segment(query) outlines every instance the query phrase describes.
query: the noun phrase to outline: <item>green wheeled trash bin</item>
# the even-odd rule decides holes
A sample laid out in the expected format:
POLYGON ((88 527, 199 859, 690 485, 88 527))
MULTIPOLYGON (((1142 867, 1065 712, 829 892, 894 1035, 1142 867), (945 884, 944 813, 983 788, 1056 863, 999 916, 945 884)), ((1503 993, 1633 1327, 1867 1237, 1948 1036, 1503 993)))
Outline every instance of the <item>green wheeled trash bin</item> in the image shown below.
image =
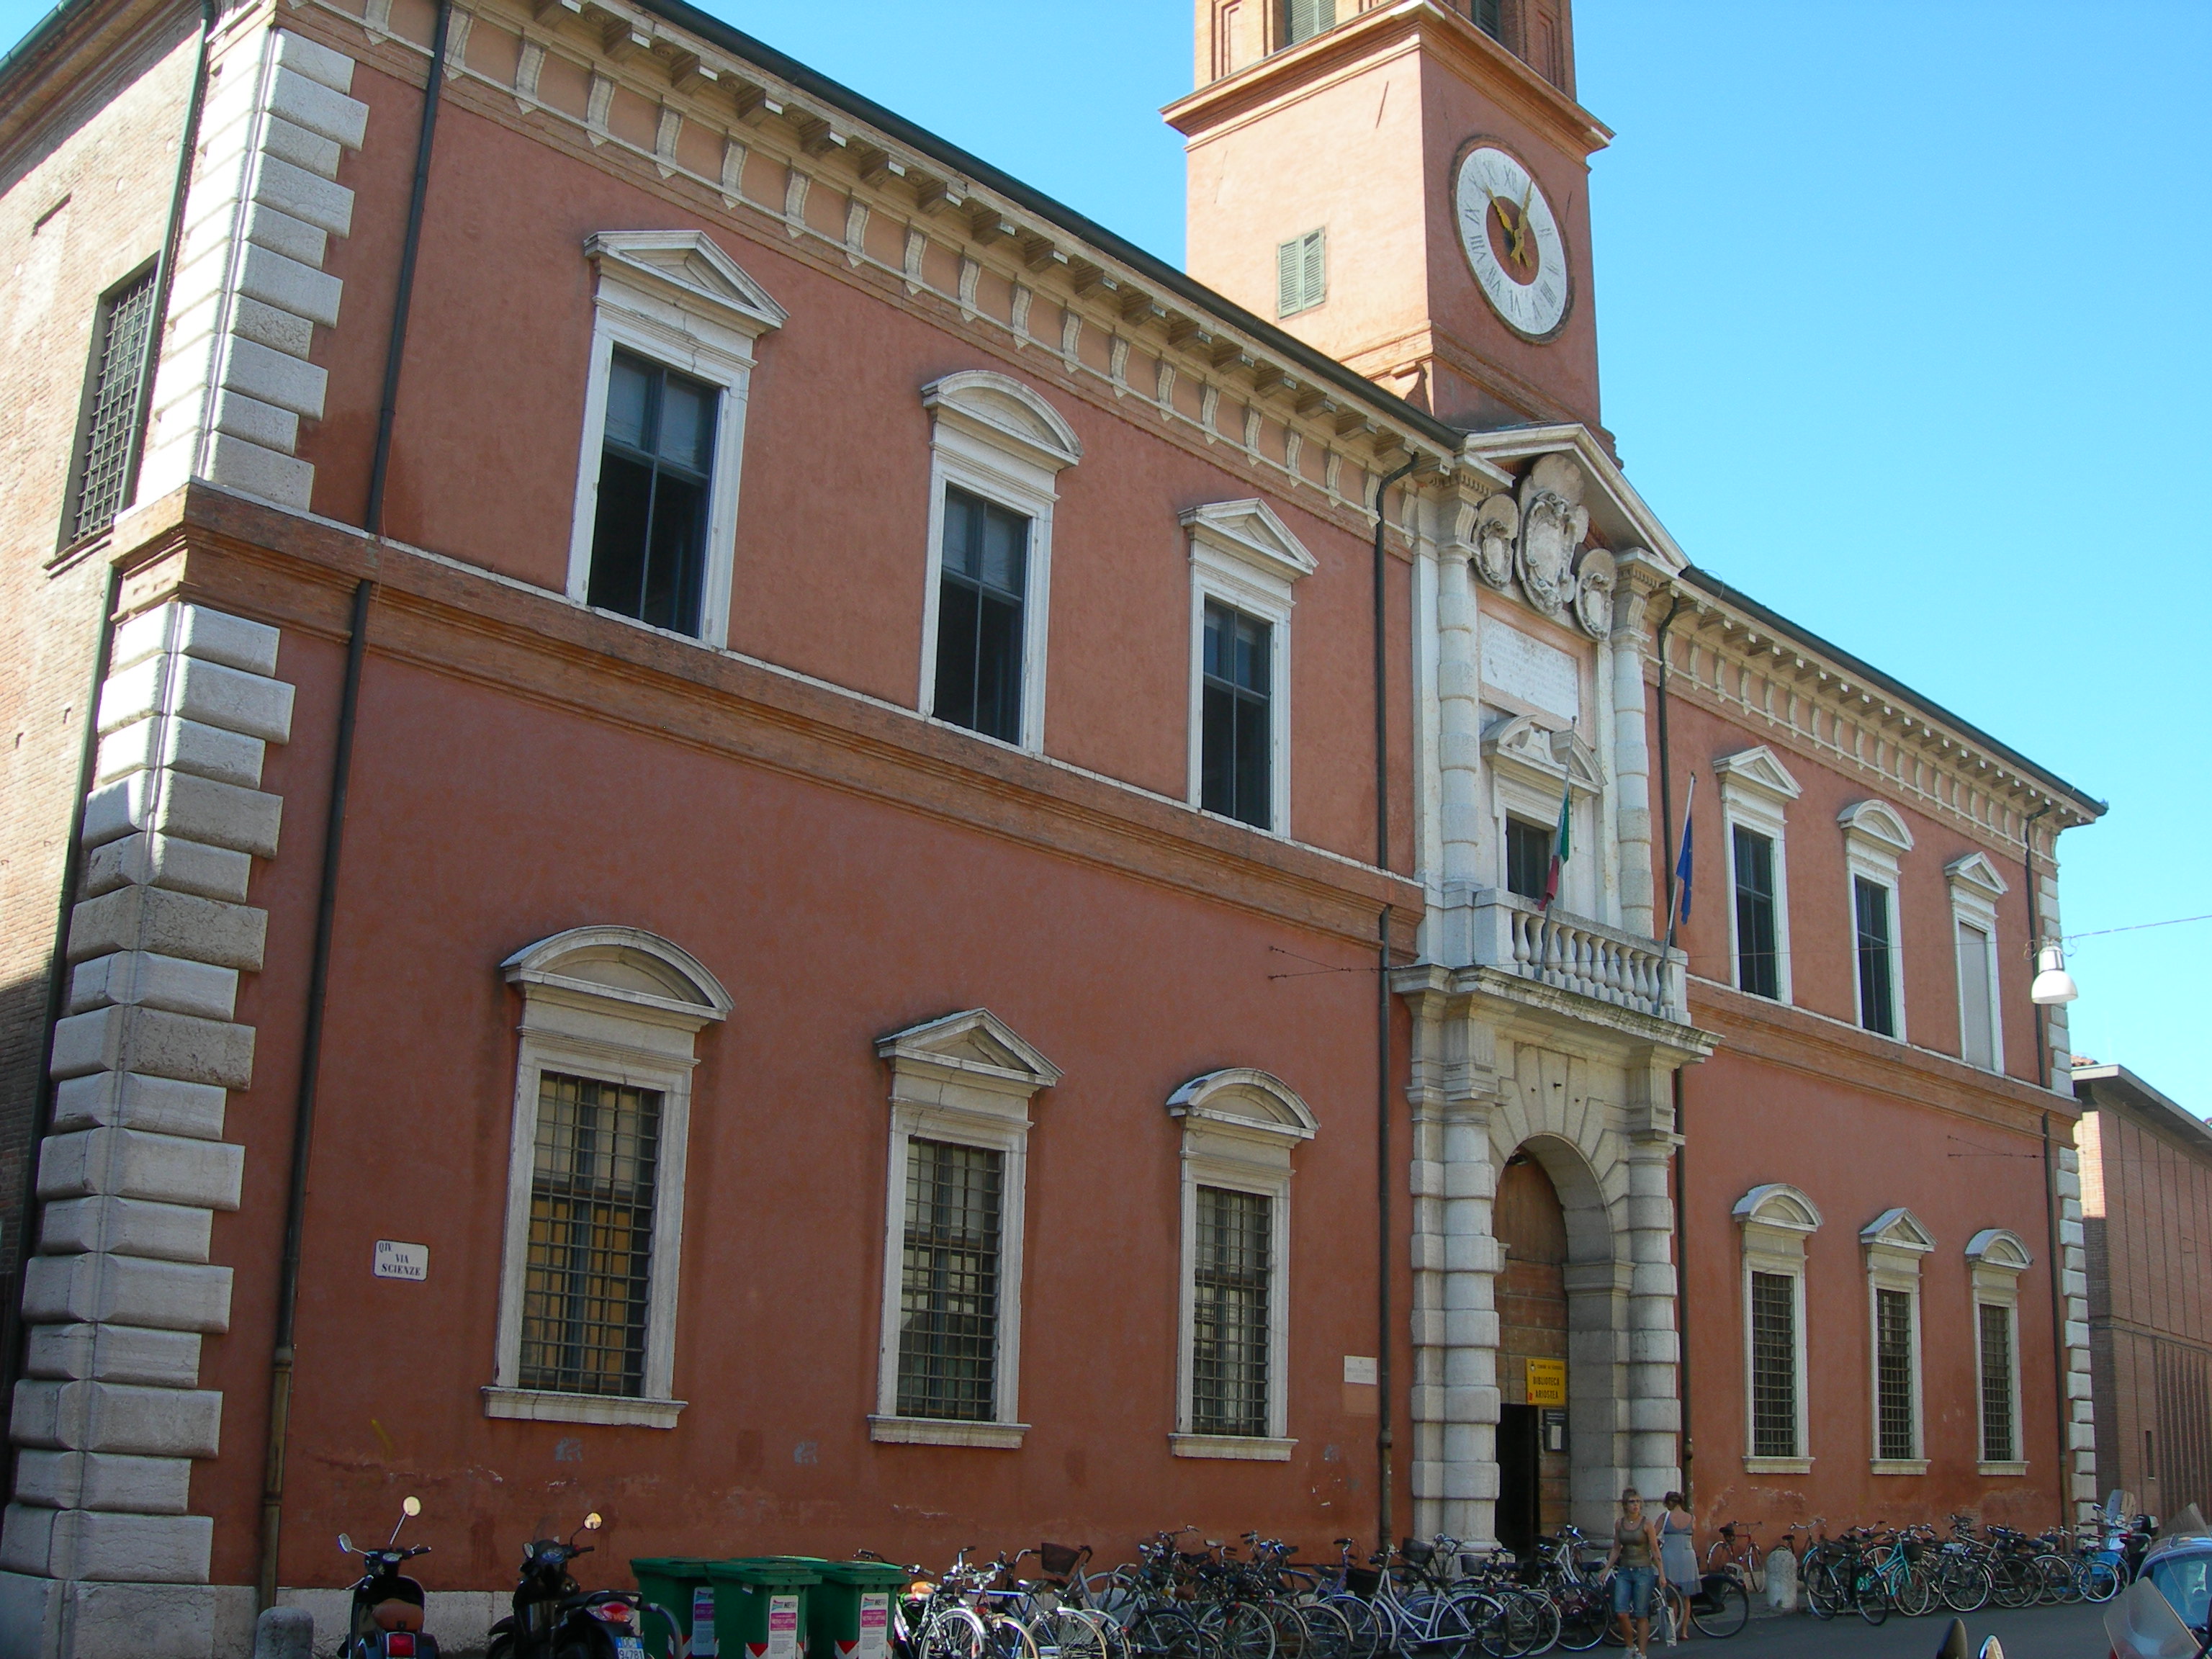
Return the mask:
POLYGON ((714 1594, 707 1576, 708 1560, 692 1558, 639 1558, 631 1559, 630 1565, 645 1605, 641 1621, 641 1632, 651 1659, 671 1659, 668 1624, 650 1610, 656 1605, 667 1610, 693 1653, 704 1656, 714 1652, 713 1614, 714 1594), (702 1652, 697 1644, 694 1626, 703 1608, 708 1644, 702 1652))
POLYGON ((905 1569, 880 1561, 823 1562, 811 1567, 823 1582, 810 1591, 807 1659, 891 1659, 891 1619, 893 1605, 910 1581, 905 1569))
MULTIPOLYGON (((823 1581, 811 1567, 789 1559, 753 1559, 707 1563, 706 1571, 714 1600, 712 1626, 715 1647, 714 1659, 801 1659, 806 1639, 809 1597, 823 1581)), ((695 1632, 692 1651, 694 1659, 710 1659, 702 1652, 695 1632)))

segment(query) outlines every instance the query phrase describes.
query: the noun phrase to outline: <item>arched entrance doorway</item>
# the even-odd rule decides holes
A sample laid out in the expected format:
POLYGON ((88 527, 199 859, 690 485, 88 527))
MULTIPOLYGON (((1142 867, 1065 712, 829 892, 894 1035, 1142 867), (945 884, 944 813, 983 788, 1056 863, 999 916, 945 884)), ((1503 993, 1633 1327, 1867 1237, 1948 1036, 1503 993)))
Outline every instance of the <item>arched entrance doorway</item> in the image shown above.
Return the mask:
POLYGON ((1569 1316, 1566 1272, 1569 1252, 1566 1218, 1558 1193, 1545 1169, 1523 1149, 1512 1153, 1499 1175, 1492 1215, 1493 1231, 1503 1249, 1503 1267, 1494 1284, 1499 1328, 1498 1372, 1502 1405, 1497 1436, 1498 1486, 1495 1525, 1499 1543, 1525 1557, 1540 1534, 1553 1531, 1570 1519, 1571 1471, 1565 1431, 1565 1367, 1569 1355, 1569 1316))

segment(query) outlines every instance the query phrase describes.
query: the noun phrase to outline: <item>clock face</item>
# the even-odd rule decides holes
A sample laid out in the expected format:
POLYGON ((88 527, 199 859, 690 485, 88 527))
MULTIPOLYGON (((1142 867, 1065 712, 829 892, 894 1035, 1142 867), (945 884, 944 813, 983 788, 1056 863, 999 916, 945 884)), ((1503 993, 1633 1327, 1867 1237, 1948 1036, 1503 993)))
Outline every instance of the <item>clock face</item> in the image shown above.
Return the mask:
POLYGON ((1455 183, 1455 206, 1461 240, 1479 286, 1506 325, 1526 338, 1542 339, 1556 331, 1565 318, 1570 295, 1566 249, 1550 204, 1524 164, 1500 148, 1477 144, 1462 156, 1455 183))

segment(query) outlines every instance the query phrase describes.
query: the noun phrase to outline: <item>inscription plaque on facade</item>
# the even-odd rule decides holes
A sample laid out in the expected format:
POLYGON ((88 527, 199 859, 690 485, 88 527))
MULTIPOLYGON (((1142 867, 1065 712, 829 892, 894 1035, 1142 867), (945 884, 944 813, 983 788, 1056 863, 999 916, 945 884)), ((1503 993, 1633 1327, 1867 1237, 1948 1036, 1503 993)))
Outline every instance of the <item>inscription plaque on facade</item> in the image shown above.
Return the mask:
POLYGON ((1574 656, 1486 614, 1481 619, 1480 640, 1481 677, 1485 685, 1531 706, 1572 721, 1580 718, 1579 665, 1574 656))
POLYGON ((1526 1397, 1528 1405, 1540 1407, 1564 1407, 1567 1402, 1565 1361, 1530 1357, 1527 1361, 1526 1397))

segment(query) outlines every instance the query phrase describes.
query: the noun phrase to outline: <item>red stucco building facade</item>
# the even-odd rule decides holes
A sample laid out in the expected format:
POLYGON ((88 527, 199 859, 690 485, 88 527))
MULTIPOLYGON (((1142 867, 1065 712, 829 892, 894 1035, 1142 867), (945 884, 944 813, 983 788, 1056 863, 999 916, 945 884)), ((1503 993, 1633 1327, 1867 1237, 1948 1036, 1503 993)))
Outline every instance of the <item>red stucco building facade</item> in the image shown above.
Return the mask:
POLYGON ((337 1608, 332 1538, 422 1497, 434 1629, 465 1645, 523 1538, 601 1510, 608 1557, 780 1551, 937 1559, 969 1541, 1074 1537, 1117 1558, 1154 1528, 1507 1540, 1686 1480, 1702 1518, 2051 1517, 2092 1447, 2084 1321, 2054 1277, 2081 1243, 2063 1036, 2027 1004, 2027 945, 2057 932, 2055 834, 2102 808, 2001 744, 1699 572, 1623 477, 1599 420, 1586 172, 1606 131, 1576 104, 1565 6, 1378 5, 1297 40, 1255 7, 1199 5, 1200 90, 1172 108, 1199 180, 1245 179, 1393 94, 1358 141, 1406 198, 1282 167, 1269 190, 1194 189, 1190 276, 676 0, 514 8, 335 0, 198 15, 130 0, 60 11, 2 67, 0 234, 24 250, 8 361, 27 392, 0 515, 8 596, 5 1148, 13 1158, 13 1494, 0 1547, 0 1647, 27 1654, 240 1652, 258 1599, 337 1608), (1688 895, 1668 881, 1686 819, 1699 849, 1688 895))

